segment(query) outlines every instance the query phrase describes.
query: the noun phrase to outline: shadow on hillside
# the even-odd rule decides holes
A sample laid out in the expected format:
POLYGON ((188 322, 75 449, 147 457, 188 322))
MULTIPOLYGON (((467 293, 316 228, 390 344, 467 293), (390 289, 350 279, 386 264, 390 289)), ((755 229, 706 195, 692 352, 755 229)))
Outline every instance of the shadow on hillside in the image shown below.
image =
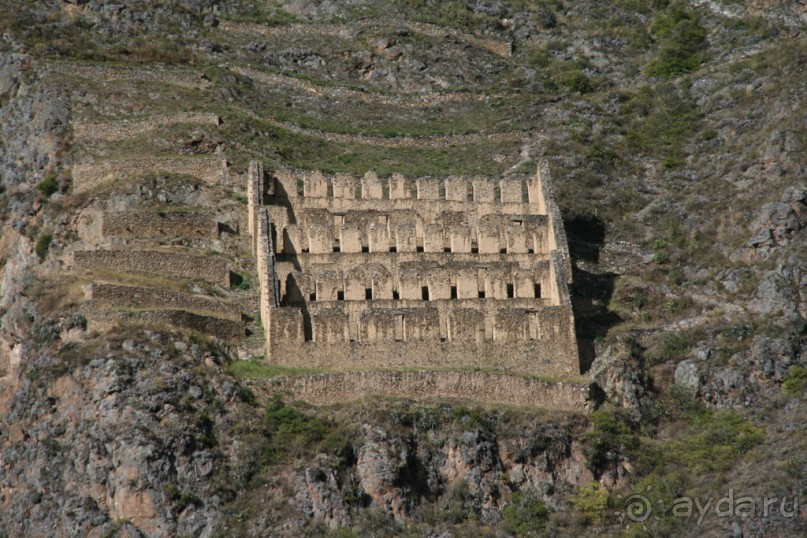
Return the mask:
POLYGON ((595 339, 604 337, 613 326, 622 321, 618 315, 608 309, 614 290, 617 275, 611 272, 601 273, 590 272, 578 267, 578 262, 599 263, 600 252, 605 242, 605 222, 596 215, 587 214, 568 217, 564 218, 564 224, 567 235, 572 263, 573 281, 571 288, 572 305, 575 318, 575 326, 580 359, 580 368, 582 373, 587 372, 595 358, 595 339))

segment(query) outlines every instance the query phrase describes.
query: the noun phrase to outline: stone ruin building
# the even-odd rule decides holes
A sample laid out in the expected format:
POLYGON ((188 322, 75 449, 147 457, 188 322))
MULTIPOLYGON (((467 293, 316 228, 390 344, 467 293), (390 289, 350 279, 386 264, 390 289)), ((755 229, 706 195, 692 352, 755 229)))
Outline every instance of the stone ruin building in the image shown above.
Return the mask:
POLYGON ((546 164, 527 180, 461 176, 408 178, 396 174, 385 180, 370 172, 360 178, 342 174, 329 175, 314 171, 265 170, 254 161, 248 171, 248 223, 260 281, 260 313, 266 339, 266 360, 273 365, 334 371, 471 370, 570 378, 580 373, 572 310, 568 288, 571 277, 567 243, 558 208, 553 201, 546 164))

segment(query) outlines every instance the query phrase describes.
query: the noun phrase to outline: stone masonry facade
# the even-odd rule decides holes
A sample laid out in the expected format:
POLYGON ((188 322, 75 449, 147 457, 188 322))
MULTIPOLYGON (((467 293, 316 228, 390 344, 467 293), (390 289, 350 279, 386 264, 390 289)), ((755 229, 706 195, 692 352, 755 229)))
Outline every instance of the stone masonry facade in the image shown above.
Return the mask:
POLYGON ((369 172, 363 177, 283 170, 265 172, 259 163, 251 163, 248 174, 248 222, 261 288, 261 317, 265 333, 267 361, 275 365, 339 371, 406 370, 480 370, 560 378, 579 376, 579 362, 569 290, 571 273, 566 239, 559 213, 552 196, 548 169, 544 163, 528 180, 462 176, 411 178, 395 175, 385 180, 369 172))

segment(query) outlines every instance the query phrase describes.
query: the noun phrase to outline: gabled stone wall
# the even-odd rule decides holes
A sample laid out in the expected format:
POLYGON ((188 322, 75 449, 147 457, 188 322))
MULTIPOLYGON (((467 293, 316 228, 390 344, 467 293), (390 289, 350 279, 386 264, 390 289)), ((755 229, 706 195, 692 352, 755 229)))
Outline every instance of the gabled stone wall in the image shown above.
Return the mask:
POLYGON ((469 177, 465 176, 408 178, 397 174, 387 179, 370 172, 361 177, 281 170, 266 174, 256 165, 249 167, 249 218, 255 233, 262 287, 267 290, 262 315, 269 361, 276 365, 342 371, 419 368, 434 370, 486 368, 500 372, 559 377, 579 375, 579 361, 568 285, 571 275, 565 237, 545 164, 529 179, 469 177), (267 244, 272 244, 272 256, 266 257, 267 244))

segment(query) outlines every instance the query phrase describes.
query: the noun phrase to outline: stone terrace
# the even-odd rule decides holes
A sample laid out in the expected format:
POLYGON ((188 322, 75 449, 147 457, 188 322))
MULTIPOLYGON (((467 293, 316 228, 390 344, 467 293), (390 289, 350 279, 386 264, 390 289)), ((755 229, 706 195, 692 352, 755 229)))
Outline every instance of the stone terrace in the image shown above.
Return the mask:
MULTIPOLYGON (((88 224, 78 227, 81 241, 71 255, 73 273, 81 280, 91 280, 85 288, 86 302, 83 309, 91 323, 100 330, 111 323, 139 323, 162 326, 184 327, 236 343, 243 341, 248 334, 248 321, 258 314, 249 308, 250 299, 231 287, 242 280, 237 273, 241 240, 238 236, 239 223, 221 214, 221 191, 232 188, 226 158, 220 156, 145 158, 133 154, 135 158, 75 165, 73 171, 74 192, 91 197, 81 220, 88 224), (163 196, 146 196, 153 188, 140 185, 146 174, 167 174, 178 179, 191 195, 186 198, 190 203, 165 204, 163 196), (208 200, 204 206, 196 207, 191 200, 208 200), (216 204, 216 211, 210 210, 210 203, 216 204), (206 198, 200 192, 210 190, 206 198)), ((129 121, 113 121, 79 125, 80 140, 91 140, 95 136, 114 139, 126 138, 128 128, 141 131, 177 125, 207 124, 212 126, 220 123, 217 115, 188 113, 129 121)), ((178 190, 167 186, 175 196, 178 190)))

